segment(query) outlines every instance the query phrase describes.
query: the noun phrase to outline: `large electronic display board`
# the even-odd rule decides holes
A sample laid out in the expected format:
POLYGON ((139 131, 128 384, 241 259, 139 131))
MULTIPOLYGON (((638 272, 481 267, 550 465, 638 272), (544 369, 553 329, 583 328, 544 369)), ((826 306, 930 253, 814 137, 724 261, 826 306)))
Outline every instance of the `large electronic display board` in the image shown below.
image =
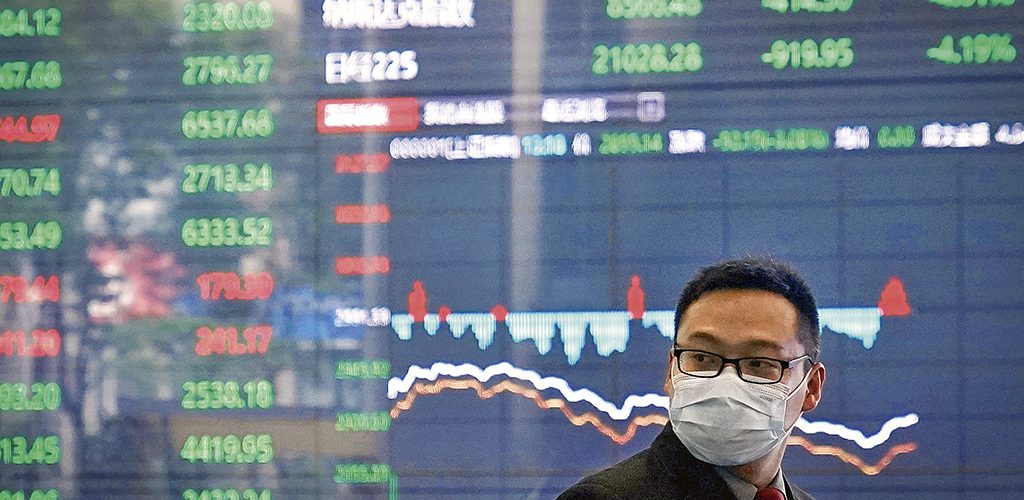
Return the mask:
POLYGON ((668 421, 664 379, 675 302, 684 283, 700 266, 749 253, 775 255, 801 268, 818 296, 827 380, 819 409, 802 417, 789 441, 784 468, 793 481, 821 498, 1012 498, 1024 492, 1024 74, 1024 5, 1014 0, 82 0, 11 0, 0 3, 0 500, 159 498, 188 500, 346 498, 551 498, 581 477, 644 449, 668 421))

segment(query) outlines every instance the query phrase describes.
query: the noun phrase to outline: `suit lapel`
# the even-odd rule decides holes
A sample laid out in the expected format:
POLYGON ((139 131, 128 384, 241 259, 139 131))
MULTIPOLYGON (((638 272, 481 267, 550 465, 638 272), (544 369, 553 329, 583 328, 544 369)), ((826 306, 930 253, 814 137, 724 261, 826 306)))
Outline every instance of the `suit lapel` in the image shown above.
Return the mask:
POLYGON ((783 473, 783 478, 786 490, 786 495, 788 500, 815 500, 813 497, 797 487, 790 484, 783 473))
POLYGON ((666 424, 665 428, 654 442, 651 448, 653 460, 650 465, 654 467, 651 473, 670 482, 674 488, 671 498, 695 500, 711 499, 722 500, 737 500, 732 492, 713 466, 695 458, 678 439, 671 428, 671 424, 666 424))

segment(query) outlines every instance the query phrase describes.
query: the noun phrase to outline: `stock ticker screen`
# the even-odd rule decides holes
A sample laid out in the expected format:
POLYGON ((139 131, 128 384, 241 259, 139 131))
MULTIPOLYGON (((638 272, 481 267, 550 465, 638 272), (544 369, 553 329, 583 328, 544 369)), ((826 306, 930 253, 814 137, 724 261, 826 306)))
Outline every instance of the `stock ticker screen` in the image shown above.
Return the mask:
POLYGON ((131 498, 238 500, 357 498, 490 499, 551 498, 580 478, 645 449, 668 421, 663 387, 678 292, 697 269, 725 258, 767 253, 792 262, 804 273, 818 297, 827 379, 819 408, 802 416, 788 441, 784 469, 791 480, 820 498, 1009 498, 1024 494, 1024 300, 1024 8, 1014 0, 223 0, 11 0, 0 3, 0 500, 131 498))

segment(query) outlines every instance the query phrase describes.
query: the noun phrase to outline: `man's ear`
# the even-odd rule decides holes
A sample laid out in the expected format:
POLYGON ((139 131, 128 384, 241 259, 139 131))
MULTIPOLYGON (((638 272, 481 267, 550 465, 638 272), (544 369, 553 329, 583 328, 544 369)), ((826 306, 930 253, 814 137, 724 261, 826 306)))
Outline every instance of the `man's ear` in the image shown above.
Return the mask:
POLYGON ((673 392, 672 380, 674 361, 674 357, 671 351, 669 351, 667 361, 666 370, 666 374, 663 386, 663 391, 667 396, 671 396, 673 392))
POLYGON ((817 406, 821 398, 822 390, 826 377, 826 370, 824 365, 819 362, 812 367, 812 373, 810 373, 804 400, 800 411, 806 412, 812 410, 817 406))

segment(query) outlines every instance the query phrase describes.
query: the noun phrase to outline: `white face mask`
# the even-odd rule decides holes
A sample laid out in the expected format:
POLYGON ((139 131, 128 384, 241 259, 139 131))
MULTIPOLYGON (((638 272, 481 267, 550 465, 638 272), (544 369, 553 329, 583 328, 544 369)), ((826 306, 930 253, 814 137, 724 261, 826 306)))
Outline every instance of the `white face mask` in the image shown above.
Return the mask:
POLYGON ((784 442, 793 428, 785 426, 786 404, 807 380, 810 370, 793 390, 781 382, 773 384, 756 384, 745 382, 732 370, 725 370, 715 378, 698 378, 679 373, 672 378, 674 393, 670 403, 670 419, 675 434, 691 453, 700 460, 717 466, 733 466, 749 463, 763 456, 784 442))

